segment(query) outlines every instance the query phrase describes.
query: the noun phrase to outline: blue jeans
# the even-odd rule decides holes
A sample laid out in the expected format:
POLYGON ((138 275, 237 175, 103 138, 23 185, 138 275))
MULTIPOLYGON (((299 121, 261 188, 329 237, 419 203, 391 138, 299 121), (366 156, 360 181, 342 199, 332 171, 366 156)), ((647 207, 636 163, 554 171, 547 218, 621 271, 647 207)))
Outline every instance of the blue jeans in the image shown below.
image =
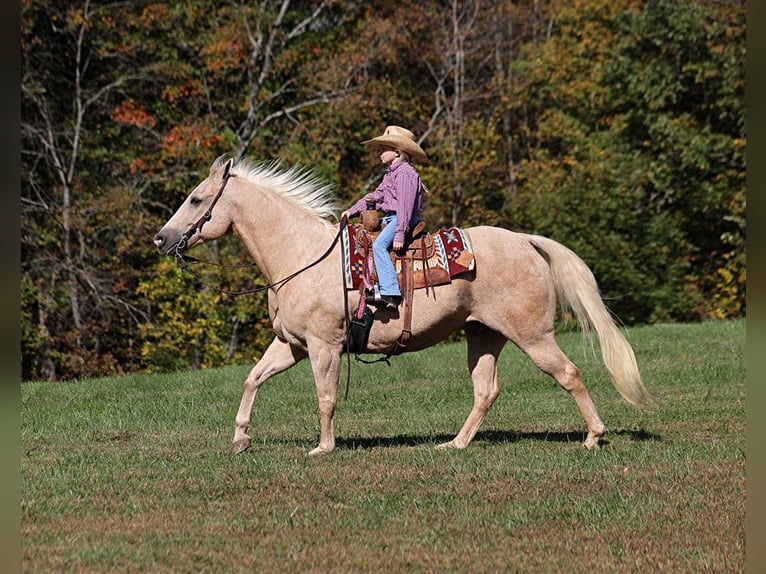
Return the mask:
MULTIPOLYGON (((381 295, 393 296, 401 296, 400 288, 398 283, 396 271, 389 255, 389 251, 393 243, 397 224, 397 214, 390 214, 383 217, 381 221, 385 226, 373 244, 373 254, 380 287, 380 291, 381 295)), ((419 220, 419 215, 413 214, 410 224, 411 229, 419 220)))

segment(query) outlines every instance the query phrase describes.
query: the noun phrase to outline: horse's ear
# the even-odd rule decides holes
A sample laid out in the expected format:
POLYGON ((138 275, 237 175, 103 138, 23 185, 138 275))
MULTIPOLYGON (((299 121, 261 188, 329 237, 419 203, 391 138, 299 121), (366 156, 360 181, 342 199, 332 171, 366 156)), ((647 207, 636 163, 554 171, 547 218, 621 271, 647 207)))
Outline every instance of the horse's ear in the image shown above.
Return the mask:
POLYGON ((222 168, 227 163, 229 171, 233 165, 233 158, 229 158, 227 162, 227 154, 223 154, 216 159, 212 165, 210 169, 210 174, 211 176, 216 172, 222 168))
POLYGON ((230 176, 230 172, 232 168, 234 163, 234 159, 230 158, 226 163, 224 167, 223 178, 225 179, 229 177, 230 176))

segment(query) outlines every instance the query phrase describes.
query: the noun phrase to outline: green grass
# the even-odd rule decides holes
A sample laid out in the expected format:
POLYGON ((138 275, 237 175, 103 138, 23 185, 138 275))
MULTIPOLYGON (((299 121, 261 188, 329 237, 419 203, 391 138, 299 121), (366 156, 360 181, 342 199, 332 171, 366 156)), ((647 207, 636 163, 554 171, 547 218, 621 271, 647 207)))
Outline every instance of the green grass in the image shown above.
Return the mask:
POLYGON ((268 382, 256 400, 252 425, 253 449, 242 455, 230 455, 234 416, 248 366, 153 376, 132 376, 67 383, 25 383, 22 387, 22 565, 24 572, 553 572, 581 573, 616 572, 744 572, 745 458, 745 321, 689 325, 664 325, 627 330, 646 383, 662 406, 657 413, 642 413, 621 399, 609 382, 595 351, 575 334, 559 336, 560 344, 578 365, 608 430, 606 445, 595 454, 580 447, 586 430, 573 402, 511 345, 500 358, 501 395, 473 443, 464 451, 436 451, 434 445, 455 435, 470 410, 472 397, 463 344, 450 344, 394 359, 391 367, 353 365, 350 400, 340 399, 337 415, 338 450, 324 458, 304 456, 319 441, 315 393, 307 361, 268 382))

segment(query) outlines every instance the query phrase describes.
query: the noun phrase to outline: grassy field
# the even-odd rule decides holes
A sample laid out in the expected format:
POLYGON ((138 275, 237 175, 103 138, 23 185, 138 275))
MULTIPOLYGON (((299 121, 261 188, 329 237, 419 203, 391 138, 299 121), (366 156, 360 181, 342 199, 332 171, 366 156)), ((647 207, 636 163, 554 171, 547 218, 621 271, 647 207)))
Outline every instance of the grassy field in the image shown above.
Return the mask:
POLYGON ((662 405, 656 413, 642 413, 621 399, 609 382, 595 351, 574 333, 558 337, 563 348, 578 365, 609 432, 602 450, 590 453, 580 446, 586 430, 572 400, 512 346, 500 358, 501 395, 472 445, 464 451, 436 451, 434 445, 455 435, 471 408, 472 390, 465 366, 465 345, 451 344, 394 359, 391 367, 353 365, 350 398, 339 402, 337 418, 338 450, 325 458, 304 456, 319 440, 316 400, 307 362, 269 381, 256 401, 252 428, 253 448, 243 455, 230 455, 233 421, 248 366, 153 376, 132 376, 67 383, 25 383, 22 387, 22 567, 24 572, 435 572, 597 573, 602 572, 743 573, 745 562, 745 321, 634 328, 628 331, 647 385, 662 405))

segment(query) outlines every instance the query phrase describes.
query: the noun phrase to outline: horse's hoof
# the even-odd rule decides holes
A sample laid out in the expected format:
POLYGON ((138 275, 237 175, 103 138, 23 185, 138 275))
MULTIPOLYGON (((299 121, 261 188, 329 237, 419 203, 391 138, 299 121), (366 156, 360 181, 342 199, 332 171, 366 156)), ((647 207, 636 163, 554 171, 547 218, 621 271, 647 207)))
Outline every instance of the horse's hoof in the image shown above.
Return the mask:
POLYGON ((233 447, 233 454, 240 454, 246 451, 250 448, 251 443, 249 438, 245 438, 234 442, 233 447))
POLYGON ((311 456, 312 457, 325 455, 330 453, 333 450, 323 447, 319 446, 307 453, 307 456, 311 456))
POLYGON ((456 444, 455 444, 454 440, 453 440, 443 443, 437 444, 435 448, 438 450, 445 450, 450 449, 457 448, 456 444))
POLYGON ((584 448, 590 451, 599 451, 601 447, 600 443, 598 438, 588 438, 583 444, 584 448))

